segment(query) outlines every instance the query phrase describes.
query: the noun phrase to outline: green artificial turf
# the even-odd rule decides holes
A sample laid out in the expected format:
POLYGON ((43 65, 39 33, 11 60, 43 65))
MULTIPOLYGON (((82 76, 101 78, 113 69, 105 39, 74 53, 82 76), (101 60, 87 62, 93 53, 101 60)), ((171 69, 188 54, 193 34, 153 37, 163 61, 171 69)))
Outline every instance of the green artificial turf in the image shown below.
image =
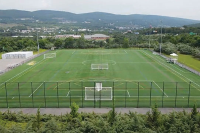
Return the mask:
POLYGON ((63 50, 51 51, 48 53, 56 53, 56 57, 44 59, 43 55, 0 76, 0 97, 1 107, 69 107, 72 102, 76 102, 80 107, 112 107, 114 102, 116 107, 149 107, 155 103, 160 107, 190 107, 195 103, 198 105, 200 98, 200 77, 188 71, 173 64, 168 63, 158 55, 155 55, 151 52, 147 50, 127 49, 88 49, 86 50, 63 50), (103 87, 112 87, 111 91, 105 88, 104 91, 98 91, 94 89, 90 89, 86 92, 84 87, 95 87, 96 82, 102 82, 103 87), (108 64, 109 70, 91 70, 91 64, 108 64), (85 100, 86 96, 92 100, 85 100), (109 97, 113 100, 104 100, 109 97))

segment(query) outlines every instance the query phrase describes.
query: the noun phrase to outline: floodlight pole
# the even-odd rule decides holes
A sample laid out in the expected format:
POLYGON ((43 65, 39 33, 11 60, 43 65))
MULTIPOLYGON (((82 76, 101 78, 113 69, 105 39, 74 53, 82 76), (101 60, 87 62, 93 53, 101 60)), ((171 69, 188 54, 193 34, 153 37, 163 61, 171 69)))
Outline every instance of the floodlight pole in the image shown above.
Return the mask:
POLYGON ((160 50, 160 56, 161 54, 162 45, 161 47, 162 44, 162 19, 161 21, 161 37, 160 50))
MULTIPOLYGON (((38 31, 36 28, 37 31, 37 39, 38 51, 38 55, 39 53, 39 48, 38 35, 38 31)), ((37 29, 37 20, 36 22, 36 27, 37 29)))

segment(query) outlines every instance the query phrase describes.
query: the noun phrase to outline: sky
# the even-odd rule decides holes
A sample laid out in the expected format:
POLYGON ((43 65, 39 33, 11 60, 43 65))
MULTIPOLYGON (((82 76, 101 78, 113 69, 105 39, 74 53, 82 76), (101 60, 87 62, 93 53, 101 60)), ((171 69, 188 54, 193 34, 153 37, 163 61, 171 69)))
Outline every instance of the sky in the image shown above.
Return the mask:
POLYGON ((200 20, 200 0, 0 0, 0 10, 14 9, 30 11, 43 10, 51 10, 64 11, 69 12, 76 13, 101 12, 105 12, 109 13, 126 15, 133 14, 159 15, 166 16, 184 18, 192 19, 196 20, 200 20))

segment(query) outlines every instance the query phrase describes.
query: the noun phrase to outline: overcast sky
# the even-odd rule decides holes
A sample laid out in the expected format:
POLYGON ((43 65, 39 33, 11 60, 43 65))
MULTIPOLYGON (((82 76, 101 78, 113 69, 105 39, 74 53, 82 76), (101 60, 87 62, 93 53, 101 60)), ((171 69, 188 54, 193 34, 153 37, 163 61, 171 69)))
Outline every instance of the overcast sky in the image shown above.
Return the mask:
POLYGON ((0 8, 1 10, 10 9, 14 9, 30 11, 43 10, 55 10, 71 12, 76 13, 80 13, 97 12, 95 11, 101 12, 105 12, 117 14, 126 14, 124 15, 133 14, 143 14, 158 15, 176 17, 200 20, 200 0, 0 0, 0 8))

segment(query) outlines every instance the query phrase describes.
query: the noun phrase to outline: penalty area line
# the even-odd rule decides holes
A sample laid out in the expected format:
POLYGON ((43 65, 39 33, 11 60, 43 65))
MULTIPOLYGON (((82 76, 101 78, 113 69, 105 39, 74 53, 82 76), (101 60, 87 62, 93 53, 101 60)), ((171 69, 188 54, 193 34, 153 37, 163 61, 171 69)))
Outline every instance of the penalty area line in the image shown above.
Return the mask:
POLYGON ((31 97, 43 84, 44 83, 41 83, 41 85, 28 97, 31 97))
POLYGON ((154 81, 153 81, 155 84, 165 95, 166 96, 168 97, 168 95, 164 92, 163 91, 158 84, 154 81))

